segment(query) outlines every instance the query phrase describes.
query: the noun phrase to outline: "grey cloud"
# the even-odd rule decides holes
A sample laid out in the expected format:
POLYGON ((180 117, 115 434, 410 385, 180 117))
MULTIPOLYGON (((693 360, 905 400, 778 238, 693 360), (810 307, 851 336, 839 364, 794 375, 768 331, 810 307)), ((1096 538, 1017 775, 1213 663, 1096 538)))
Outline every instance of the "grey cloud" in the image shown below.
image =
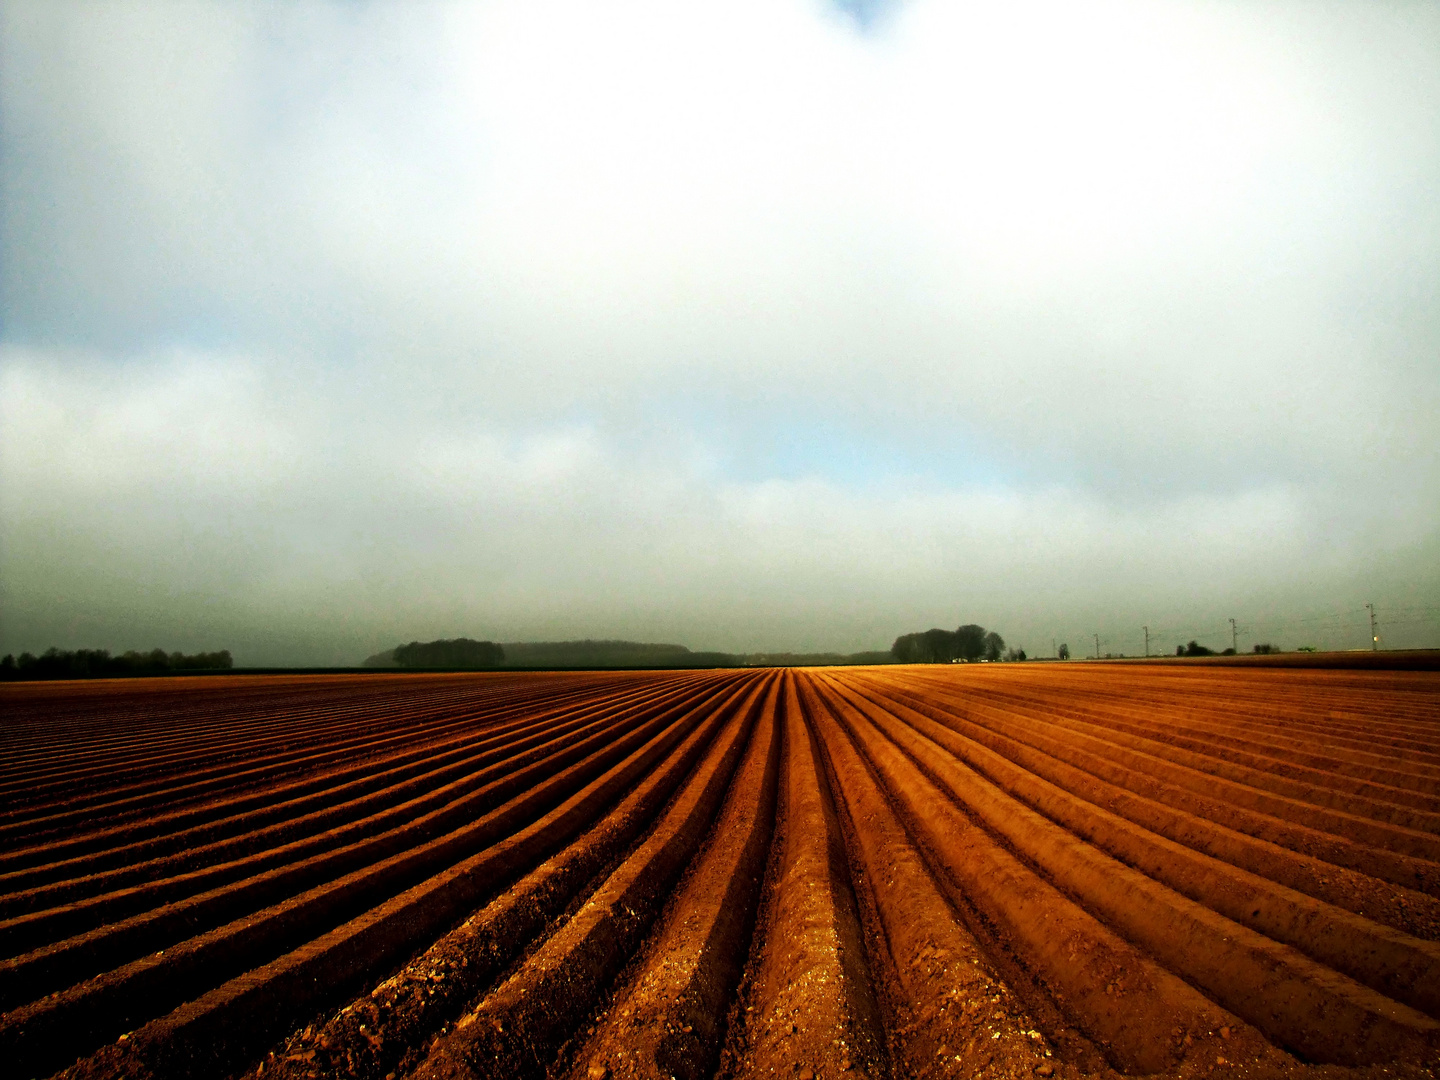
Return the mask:
POLYGON ((624 633, 726 648, 883 646, 899 630, 961 616, 1047 637, 1046 625, 1162 619, 1179 628, 1237 606, 1282 619, 1383 598, 1435 604, 1440 494, 1440 315, 1440 16, 1416 5, 1139 5, 899 5, 870 36, 805 3, 689 13, 653 6, 188 6, 7 4, 0 12, 0 375, 3 649, 86 644, 243 645, 254 659, 342 659, 397 636, 491 630, 497 637, 624 633))

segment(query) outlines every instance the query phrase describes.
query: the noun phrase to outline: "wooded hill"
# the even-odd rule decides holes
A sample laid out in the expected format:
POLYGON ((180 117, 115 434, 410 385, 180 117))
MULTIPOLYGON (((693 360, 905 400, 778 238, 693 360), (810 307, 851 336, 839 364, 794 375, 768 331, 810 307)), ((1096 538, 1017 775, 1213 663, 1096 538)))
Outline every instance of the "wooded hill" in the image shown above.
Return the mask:
POLYGON ((458 639, 453 642, 416 643, 375 654, 364 661, 363 666, 374 668, 495 668, 666 668, 732 666, 740 662, 730 654, 715 652, 694 652, 682 645, 611 640, 589 640, 554 642, 516 642, 499 644, 458 639), (465 658, 441 660, 442 653, 447 656, 462 643, 466 643, 465 658), (483 646, 494 652, 473 648, 483 646), (481 651, 491 659, 482 660, 481 651))
POLYGON ((665 643, 647 643, 619 640, 587 640, 552 642, 515 642, 499 644, 458 639, 453 642, 413 643, 370 656, 362 664, 369 668, 425 668, 476 669, 502 667, 512 669, 671 668, 854 665, 893 662, 890 653, 876 651, 850 654, 793 652, 736 654, 714 651, 693 651, 682 645, 665 643), (436 647, 451 648, 465 641, 470 646, 486 646, 499 651, 501 658, 492 662, 451 661, 430 663, 442 654, 436 647))

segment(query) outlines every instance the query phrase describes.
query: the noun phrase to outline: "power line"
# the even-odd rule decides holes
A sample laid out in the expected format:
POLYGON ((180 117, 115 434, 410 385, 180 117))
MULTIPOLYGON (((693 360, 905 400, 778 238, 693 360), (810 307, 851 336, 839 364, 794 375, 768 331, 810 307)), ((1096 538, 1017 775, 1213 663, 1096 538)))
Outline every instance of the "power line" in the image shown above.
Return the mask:
MULTIPOLYGON (((1323 638, 1364 632, 1368 622, 1372 646, 1377 649, 1382 627, 1413 635, 1415 627, 1438 625, 1440 617, 1430 618, 1424 617, 1433 612, 1440 616, 1440 607, 1421 604, 1387 609, 1387 617, 1381 618, 1373 602, 1361 608, 1290 618, 1261 619, 1241 624, 1237 618, 1227 618, 1232 634, 1232 648, 1238 651, 1238 637, 1241 633, 1261 639, 1301 633, 1306 626, 1323 638)), ((1140 644, 1145 655, 1154 655, 1155 639, 1202 640, 1215 634, 1217 629, 1213 622, 1205 625, 1158 627, 1142 624, 1140 636, 1133 638, 1123 635, 1115 642, 1123 647, 1127 643, 1140 644)))

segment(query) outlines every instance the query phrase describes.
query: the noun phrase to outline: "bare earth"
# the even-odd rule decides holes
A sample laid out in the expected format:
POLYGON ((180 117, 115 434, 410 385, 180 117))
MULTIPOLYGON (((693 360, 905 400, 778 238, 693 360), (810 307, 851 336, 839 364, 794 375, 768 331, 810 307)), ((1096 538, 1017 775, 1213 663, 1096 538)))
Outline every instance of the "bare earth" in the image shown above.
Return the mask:
POLYGON ((222 677, 10 685, 0 688, 0 1053, 6 1076, 475 1078, 1111 1077, 1123 1075, 1340 1080, 1435 1076, 1440 1062, 1440 672, 1054 663, 1009 665, 604 673, 222 677))

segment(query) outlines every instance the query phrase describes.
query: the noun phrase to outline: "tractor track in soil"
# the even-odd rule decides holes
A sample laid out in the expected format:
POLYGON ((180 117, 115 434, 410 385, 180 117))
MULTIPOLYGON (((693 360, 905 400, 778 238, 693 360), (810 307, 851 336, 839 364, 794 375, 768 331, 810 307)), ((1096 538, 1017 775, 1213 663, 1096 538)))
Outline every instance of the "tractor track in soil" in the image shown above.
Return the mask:
POLYGON ((1075 664, 761 670, 258 676, 9 685, 0 693, 0 1052, 11 1076, 356 1078, 375 1080, 887 1077, 1104 1078, 1126 1075, 1364 1080, 1440 1072, 1440 672, 1075 664))

